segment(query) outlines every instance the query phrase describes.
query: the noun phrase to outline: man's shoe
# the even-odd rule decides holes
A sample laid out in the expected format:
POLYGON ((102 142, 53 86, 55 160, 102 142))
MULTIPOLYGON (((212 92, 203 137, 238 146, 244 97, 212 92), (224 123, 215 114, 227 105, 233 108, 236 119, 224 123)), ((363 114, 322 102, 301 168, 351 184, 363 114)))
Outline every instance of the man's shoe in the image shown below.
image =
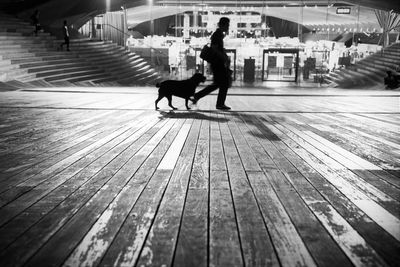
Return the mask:
POLYGON ((216 109, 223 110, 229 110, 232 109, 228 106, 224 105, 218 105, 217 104, 216 109))

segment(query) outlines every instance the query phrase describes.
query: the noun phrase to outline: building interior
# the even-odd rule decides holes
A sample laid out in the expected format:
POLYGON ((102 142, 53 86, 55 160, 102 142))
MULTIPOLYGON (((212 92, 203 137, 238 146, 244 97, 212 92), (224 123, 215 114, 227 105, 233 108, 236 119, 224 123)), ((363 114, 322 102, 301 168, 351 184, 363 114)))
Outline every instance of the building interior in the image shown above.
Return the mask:
POLYGON ((308 266, 400 266, 400 1, 383 0, 6 0, 0 0, 0 266, 308 266), (218 89, 196 101, 183 97, 176 90, 189 90, 189 83, 198 72, 205 80, 192 88, 198 92, 216 83, 211 64, 201 58, 200 53, 217 28, 221 17, 230 18, 229 30, 224 35, 223 44, 232 72, 224 110, 218 103, 222 89, 218 89), (155 102, 164 89, 159 88, 167 79, 177 83, 167 88, 172 95, 155 102))

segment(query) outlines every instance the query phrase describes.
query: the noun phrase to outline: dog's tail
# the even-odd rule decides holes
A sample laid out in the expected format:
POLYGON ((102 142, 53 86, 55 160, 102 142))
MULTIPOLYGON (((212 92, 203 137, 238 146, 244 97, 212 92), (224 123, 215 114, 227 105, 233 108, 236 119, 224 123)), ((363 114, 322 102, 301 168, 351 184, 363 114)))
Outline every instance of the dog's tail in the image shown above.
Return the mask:
POLYGON ((161 83, 156 83, 155 87, 156 86, 158 89, 161 85, 161 83))

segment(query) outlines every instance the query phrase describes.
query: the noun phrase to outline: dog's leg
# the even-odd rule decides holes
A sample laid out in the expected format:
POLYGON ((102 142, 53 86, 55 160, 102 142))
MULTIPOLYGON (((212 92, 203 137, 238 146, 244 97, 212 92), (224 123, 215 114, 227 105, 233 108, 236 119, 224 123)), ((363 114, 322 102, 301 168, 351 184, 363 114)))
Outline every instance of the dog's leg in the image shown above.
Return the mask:
POLYGON ((185 99, 185 105, 188 111, 189 110, 191 109, 188 105, 188 100, 190 99, 186 98, 185 99))
POLYGON ((177 108, 172 105, 172 95, 167 95, 169 96, 166 96, 168 100, 168 104, 173 110, 177 110, 177 108))
POLYGON ((164 97, 159 95, 157 99, 155 101, 155 109, 158 110, 159 109, 157 105, 159 101, 164 97))

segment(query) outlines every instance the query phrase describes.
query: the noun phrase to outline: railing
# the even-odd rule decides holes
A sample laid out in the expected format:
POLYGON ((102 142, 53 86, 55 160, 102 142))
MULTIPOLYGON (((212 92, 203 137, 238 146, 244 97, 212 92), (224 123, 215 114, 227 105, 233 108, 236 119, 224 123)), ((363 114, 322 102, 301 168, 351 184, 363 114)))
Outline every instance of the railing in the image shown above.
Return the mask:
MULTIPOLYGON (((126 41, 130 36, 131 35, 127 33, 118 28, 113 25, 105 23, 103 23, 100 32, 100 36, 96 37, 93 36, 97 36, 97 30, 96 33, 92 33, 92 28, 89 24, 87 27, 88 27, 83 34, 85 34, 89 37, 93 38, 93 39, 97 38, 101 40, 110 40, 128 49, 127 44, 126 46, 126 41), (113 31, 117 33, 118 34, 112 34, 110 30, 107 34, 105 28, 108 27, 112 29, 113 31), (110 38, 110 36, 114 36, 116 38, 110 38)), ((154 56, 158 57, 161 56, 168 56, 168 54, 163 51, 146 44, 142 44, 146 47, 149 48, 154 52, 154 56)), ((157 58, 157 61, 159 61, 159 58, 157 58)))
MULTIPOLYGON (((110 24, 102 24, 103 27, 102 28, 103 33, 102 34, 103 36, 107 36, 106 35, 104 32, 104 30, 105 26, 106 26, 110 27, 118 32, 124 36, 124 45, 126 48, 126 41, 125 37, 130 37, 130 34, 128 34, 125 32, 110 24)), ((145 46, 155 51, 160 54, 162 54, 167 56, 169 55, 160 50, 149 45, 145 44, 142 44, 145 46)), ((113 41, 116 41, 114 40, 110 39, 113 41)), ((108 40, 107 38, 106 40, 108 40)))

